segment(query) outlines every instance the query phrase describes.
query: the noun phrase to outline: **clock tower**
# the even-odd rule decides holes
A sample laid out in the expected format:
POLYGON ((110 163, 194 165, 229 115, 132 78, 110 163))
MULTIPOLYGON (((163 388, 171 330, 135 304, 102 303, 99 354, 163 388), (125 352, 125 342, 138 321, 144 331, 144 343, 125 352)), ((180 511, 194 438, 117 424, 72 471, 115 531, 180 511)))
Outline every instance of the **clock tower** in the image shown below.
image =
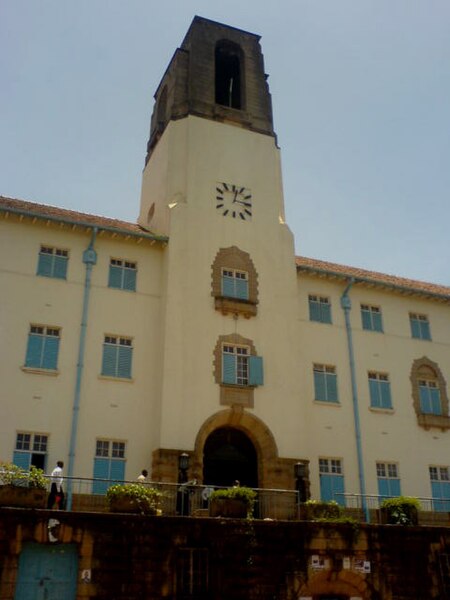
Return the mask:
POLYGON ((297 287, 293 238, 285 222, 279 150, 273 127, 272 109, 259 36, 196 16, 180 46, 176 51, 156 91, 143 177, 139 225, 169 238, 164 262, 161 331, 161 382, 153 433, 160 444, 153 457, 153 477, 165 480, 176 477, 176 455, 186 451, 192 456, 192 475, 204 483, 227 485, 230 475, 252 485, 283 487, 292 484, 292 461, 282 457, 293 451, 282 440, 302 436, 302 419, 296 370, 298 340, 295 334, 297 287), (290 419, 284 418, 288 410, 293 412, 290 419))

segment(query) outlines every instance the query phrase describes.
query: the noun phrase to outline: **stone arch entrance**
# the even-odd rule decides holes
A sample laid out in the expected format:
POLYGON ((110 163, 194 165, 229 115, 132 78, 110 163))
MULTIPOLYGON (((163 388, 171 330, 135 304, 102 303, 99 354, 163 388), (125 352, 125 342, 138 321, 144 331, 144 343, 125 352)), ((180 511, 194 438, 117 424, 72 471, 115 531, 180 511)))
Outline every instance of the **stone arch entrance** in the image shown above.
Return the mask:
POLYGON ((292 597, 297 600, 303 597, 308 597, 314 600, 350 600, 350 598, 357 598, 363 600, 370 600, 371 596, 371 592, 364 576, 358 573, 344 570, 336 572, 327 569, 314 575, 306 582, 297 582, 296 588, 292 597))
POLYGON ((203 459, 203 484, 217 486, 231 486, 237 479, 242 485, 254 488, 258 487, 258 464, 256 451, 254 445, 245 433, 238 429, 227 426, 215 429, 207 438, 204 446, 203 459))

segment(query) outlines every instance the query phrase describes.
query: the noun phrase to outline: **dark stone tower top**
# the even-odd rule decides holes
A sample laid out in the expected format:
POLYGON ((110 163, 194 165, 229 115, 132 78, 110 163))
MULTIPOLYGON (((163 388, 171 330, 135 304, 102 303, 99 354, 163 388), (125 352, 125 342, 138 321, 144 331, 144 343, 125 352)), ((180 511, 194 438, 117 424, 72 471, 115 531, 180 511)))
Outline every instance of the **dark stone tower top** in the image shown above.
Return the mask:
POLYGON ((231 124, 274 137, 271 100, 264 68, 263 56, 259 42, 260 36, 197 16, 193 20, 180 48, 176 50, 155 94, 155 102, 151 122, 150 137, 147 148, 146 163, 169 121, 192 115, 231 124))

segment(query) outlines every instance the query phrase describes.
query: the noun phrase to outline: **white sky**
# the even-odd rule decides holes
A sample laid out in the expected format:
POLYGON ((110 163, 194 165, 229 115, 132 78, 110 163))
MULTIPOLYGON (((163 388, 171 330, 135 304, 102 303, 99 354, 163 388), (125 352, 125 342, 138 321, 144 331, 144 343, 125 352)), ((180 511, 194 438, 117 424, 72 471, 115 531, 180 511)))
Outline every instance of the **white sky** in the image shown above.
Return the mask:
POLYGON ((260 34, 273 103, 275 127, 282 154, 287 221, 295 235, 297 254, 388 273, 450 285, 448 229, 450 218, 450 2, 446 0, 283 0, 172 1, 164 3, 153 0, 0 0, 0 194, 8 196, 133 221, 137 219, 141 178, 153 101, 153 94, 172 55, 196 14, 260 34))

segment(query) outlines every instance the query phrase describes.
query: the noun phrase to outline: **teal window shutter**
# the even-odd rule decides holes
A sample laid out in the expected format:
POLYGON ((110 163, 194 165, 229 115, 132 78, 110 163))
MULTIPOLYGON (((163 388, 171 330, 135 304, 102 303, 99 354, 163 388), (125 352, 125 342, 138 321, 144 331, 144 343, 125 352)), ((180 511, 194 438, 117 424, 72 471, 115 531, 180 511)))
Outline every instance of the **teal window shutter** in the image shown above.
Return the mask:
POLYGON ((417 338, 420 339, 421 337, 420 324, 418 320, 412 317, 410 317, 411 333, 413 338, 417 338))
POLYGON ((320 309, 319 304, 318 302, 311 299, 309 299, 309 310, 310 320, 313 321, 321 321, 320 309))
POLYGON ((332 483, 331 479, 335 476, 320 474, 320 494, 321 500, 326 502, 333 499, 332 483))
POLYGON ((315 395, 315 399, 321 401, 326 401, 326 388, 325 373, 314 371, 314 381, 315 395))
POLYGON ((37 274, 41 276, 52 276, 53 262, 53 255, 45 253, 39 253, 38 263, 37 274))
POLYGON ((123 270, 121 266, 110 265, 109 272, 108 287, 115 288, 122 288, 122 274, 123 270))
POLYGON ((330 304, 326 303, 321 303, 320 307, 321 309, 321 316, 320 320, 324 323, 331 324, 331 308, 330 304))
POLYGON ((263 385, 263 361, 262 357, 258 356, 253 356, 249 356, 248 362, 249 366, 249 385, 255 385, 253 386, 263 385))
POLYGON ((101 374, 107 376, 115 376, 116 374, 117 351, 117 347, 113 345, 108 344, 104 344, 103 349, 102 369, 101 374))
POLYGON ((119 346, 118 351, 118 355, 117 376, 121 378, 131 378, 132 354, 132 348, 127 346, 119 346))
POLYGON ((381 332, 383 331, 382 322, 382 317, 381 312, 374 312, 372 313, 373 323, 373 329, 376 331, 381 332))
POLYGON ((123 285, 123 289, 130 291, 135 291, 136 289, 136 273, 137 273, 136 269, 125 268, 124 270, 123 285))
POLYGON ((381 406, 381 398, 380 398, 378 381, 373 379, 369 379, 369 386, 371 406, 375 408, 380 408, 381 406))
POLYGON ((430 395, 430 411, 432 414, 436 414, 438 415, 442 413, 441 408, 440 394, 440 390, 437 388, 431 388, 429 389, 430 395))
POLYGON ((392 408, 391 394, 390 389, 390 383, 387 381, 381 381, 379 382, 381 401, 381 406, 384 408, 392 408))
POLYGON ((222 356, 222 382, 226 384, 236 384, 236 360, 235 355, 231 354, 223 353, 222 356))
POLYGON ((327 401, 338 403, 337 380, 337 375, 332 373, 326 373, 327 389, 327 401))
POLYGON ((378 478, 378 494, 381 496, 390 496, 389 481, 387 478, 378 478))
POLYGON ((332 496, 333 494, 332 500, 335 500, 339 504, 343 506, 345 505, 345 499, 343 495, 345 491, 344 482, 344 477, 341 475, 331 475, 332 483, 332 496))
POLYGON ((248 281, 245 279, 236 279, 236 296, 238 299, 247 300, 248 298, 248 281))
POLYGON ((393 497, 397 497, 401 495, 400 483, 400 479, 396 479, 392 478, 394 479, 390 479, 390 486, 389 491, 391 496, 393 497))
POLYGON ((226 297, 234 297, 235 295, 234 277, 223 275, 222 278, 222 295, 226 297))
MULTIPOLYGON (((99 458, 95 457, 94 462, 93 479, 109 479, 110 475, 110 459, 106 458, 99 458)), ((93 481, 92 493, 97 494, 105 494, 109 486, 108 482, 98 481, 93 481)))
POLYGON ((57 369, 57 363, 59 347, 59 337, 47 336, 46 335, 44 343, 44 349, 42 363, 42 368, 47 369, 57 369))
POLYGON ((55 256, 54 259, 54 264, 53 275, 56 279, 57 278, 65 279, 66 277, 68 260, 67 257, 59 256, 55 256))
POLYGON ((433 510, 440 512, 446 512, 450 511, 450 482, 432 481, 431 483, 433 502, 433 510))
POLYGON ((13 456, 13 464, 23 469, 28 471, 30 469, 31 461, 31 453, 29 452, 14 451, 13 456))
POLYGON ((372 329, 371 322, 371 316, 369 311, 361 308, 362 326, 364 330, 368 330, 372 329))
POLYGON ((41 363, 43 351, 44 339, 43 335, 36 335, 30 333, 28 337, 28 343, 25 364, 26 367, 34 367, 41 368, 41 363))
POLYGON ((109 478, 116 483, 122 483, 125 479, 125 460, 113 459, 110 462, 110 469, 109 478))
POLYGON ((425 340, 431 340, 430 326, 428 321, 421 320, 420 323, 421 334, 420 337, 425 340))

